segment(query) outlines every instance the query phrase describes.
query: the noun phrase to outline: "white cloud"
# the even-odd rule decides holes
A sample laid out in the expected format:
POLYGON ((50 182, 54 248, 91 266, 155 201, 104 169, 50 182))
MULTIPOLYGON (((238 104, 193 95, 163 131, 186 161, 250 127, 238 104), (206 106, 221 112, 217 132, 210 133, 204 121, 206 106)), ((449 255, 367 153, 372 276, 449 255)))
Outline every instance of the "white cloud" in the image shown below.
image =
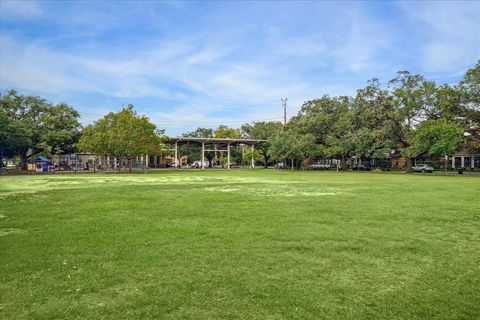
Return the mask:
POLYGON ((145 48, 134 53, 119 57, 110 57, 104 52, 71 54, 63 52, 48 46, 45 42, 25 43, 2 35, 0 54, 0 87, 5 88, 10 87, 51 94, 65 93, 78 94, 93 92, 128 100, 137 97, 156 97, 174 101, 171 107, 159 113, 152 110, 152 119, 163 120, 160 126, 172 128, 186 127, 186 122, 206 126, 222 123, 238 126, 248 121, 281 118, 280 98, 289 96, 289 116, 294 115, 304 100, 317 97, 325 93, 347 93, 344 85, 333 85, 310 83, 307 79, 303 79, 296 66, 279 63, 285 56, 273 49, 277 53, 270 56, 245 57, 227 62, 224 58, 233 50, 227 43, 223 45, 205 43, 197 50, 194 40, 176 40, 145 48), (173 90, 168 85, 179 86, 180 91, 173 90), (237 114, 228 115, 229 109, 237 114), (183 91, 190 91, 188 97, 183 91))
POLYGON ((461 73, 465 72, 465 68, 471 66, 476 60, 480 58, 480 2, 476 1, 470 2, 451 2, 405 3, 404 8, 413 18, 422 23, 422 28, 418 29, 425 41, 421 47, 421 57, 423 66, 427 71, 436 72, 445 71, 453 73, 461 73))
POLYGON ((345 13, 345 29, 337 30, 335 32, 339 40, 335 49, 333 49, 333 57, 338 68, 342 70, 357 72, 363 71, 368 69, 372 70, 378 67, 380 62, 376 55, 384 50, 390 51, 392 34, 391 30, 381 23, 363 12, 357 8, 345 13))
MULTIPOLYGON (((36 37, 32 40, 20 40, 13 31, 3 31, 0 40, 0 88, 11 87, 53 95, 62 92, 67 96, 78 96, 98 92, 116 102, 120 99, 126 103, 139 98, 164 100, 161 109, 150 102, 148 116, 167 127, 186 127, 186 123, 196 123, 206 125, 223 123, 239 125, 244 122, 256 120, 277 119, 282 117, 280 98, 289 97, 288 115, 294 115, 305 100, 312 99, 328 93, 332 95, 354 93, 354 84, 348 79, 334 79, 328 75, 337 72, 359 73, 378 67, 376 55, 390 46, 389 38, 390 34, 383 25, 359 10, 342 13, 343 22, 333 29, 290 33, 285 29, 274 26, 266 27, 265 34, 257 34, 253 27, 247 31, 219 32, 205 21, 205 29, 180 37, 165 37, 153 32, 154 36, 139 34, 138 42, 109 47, 109 40, 104 43, 95 37, 100 33, 102 40, 121 19, 114 15, 105 24, 99 23, 108 12, 89 12, 85 6, 80 6, 80 12, 76 12, 69 27, 70 15, 60 16, 57 22, 60 32, 36 37), (80 44, 73 49, 64 43, 70 37, 80 38, 80 44), (92 45, 84 50, 78 50, 83 41, 92 45), (254 35, 261 39, 253 43, 254 35)), ((169 31, 167 26, 159 34, 169 31)))
POLYGON ((34 18, 42 15, 43 12, 38 2, 36 1, 12 1, 2 0, 0 3, 0 18, 3 20, 12 20, 21 18, 26 19, 30 18, 34 18))

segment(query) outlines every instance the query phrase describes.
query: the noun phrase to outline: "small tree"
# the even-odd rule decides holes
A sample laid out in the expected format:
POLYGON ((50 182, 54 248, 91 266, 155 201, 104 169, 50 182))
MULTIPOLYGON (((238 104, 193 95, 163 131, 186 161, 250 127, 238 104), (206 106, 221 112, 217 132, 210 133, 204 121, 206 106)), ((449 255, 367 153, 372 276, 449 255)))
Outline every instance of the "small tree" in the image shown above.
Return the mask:
POLYGON ((93 124, 86 127, 83 131, 80 139, 79 146, 83 151, 89 151, 100 155, 111 156, 122 158, 129 158, 152 153, 156 154, 160 152, 163 146, 163 130, 157 130, 156 126, 150 122, 148 118, 144 116, 138 116, 134 110, 133 104, 117 113, 111 112, 104 117, 93 124))
POLYGON ((269 122, 254 122, 251 124, 246 124, 241 127, 242 132, 245 137, 252 139, 267 140, 267 142, 258 145, 255 149, 261 156, 263 159, 264 165, 266 168, 271 157, 270 147, 271 149, 271 139, 274 137, 282 130, 283 126, 280 122, 273 121, 269 122))
POLYGON ((236 139, 240 138, 240 131, 239 129, 231 128, 225 125, 220 125, 214 132, 213 134, 214 138, 225 138, 236 139))
POLYGON ((310 157, 318 154, 319 150, 315 140, 314 136, 310 134, 301 135, 291 131, 283 131, 278 134, 271 142, 272 150, 272 154, 275 159, 280 160, 285 160, 290 159, 292 167, 293 168, 295 160, 298 160, 298 163, 303 160, 310 157))
POLYGON ((411 133, 409 141, 410 146, 407 149, 408 155, 416 157, 423 154, 437 157, 451 154, 456 152, 460 144, 464 141, 463 130, 455 124, 440 120, 442 121, 424 121, 411 133))
MULTIPOLYGON (((200 160, 201 146, 199 143, 195 143, 191 144, 187 143, 179 146, 179 151, 181 155, 187 157, 188 161, 192 162, 193 161, 200 160)), ((208 138, 213 138, 213 129, 209 128, 199 127, 194 131, 182 134, 183 137, 208 138)), ((206 151, 205 156, 211 168, 213 165, 213 160, 215 153, 211 151, 206 151)))

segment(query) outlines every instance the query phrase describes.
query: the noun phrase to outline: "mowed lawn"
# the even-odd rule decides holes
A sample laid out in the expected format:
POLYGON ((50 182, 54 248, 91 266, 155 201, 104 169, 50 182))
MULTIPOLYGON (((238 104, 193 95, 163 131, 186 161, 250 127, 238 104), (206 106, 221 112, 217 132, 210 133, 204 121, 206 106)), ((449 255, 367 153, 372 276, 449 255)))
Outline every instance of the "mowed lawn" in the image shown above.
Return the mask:
POLYGON ((252 171, 192 171, 156 171, 148 174, 108 174, 13 176, 0 176, 0 319, 480 319, 480 178, 395 174, 252 171))

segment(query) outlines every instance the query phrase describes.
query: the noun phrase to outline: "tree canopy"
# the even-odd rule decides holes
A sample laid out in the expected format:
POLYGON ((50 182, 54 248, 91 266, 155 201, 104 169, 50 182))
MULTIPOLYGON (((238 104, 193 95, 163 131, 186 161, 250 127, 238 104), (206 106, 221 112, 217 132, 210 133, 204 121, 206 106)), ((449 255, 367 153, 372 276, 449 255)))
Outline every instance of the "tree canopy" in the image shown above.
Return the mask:
POLYGON ((18 94, 15 90, 10 90, 4 95, 0 96, 0 159, 4 156, 12 156, 19 155, 21 159, 23 168, 26 169, 26 163, 29 158, 38 154, 53 154, 74 151, 79 137, 81 127, 79 121, 79 113, 72 107, 64 103, 54 105, 39 97, 35 96, 27 96, 18 94))
POLYGON ((344 96, 334 97, 326 96, 305 102, 296 116, 291 119, 284 129, 288 134, 282 132, 270 141, 276 154, 287 154, 286 150, 279 152, 282 148, 289 148, 280 145, 280 140, 289 145, 287 137, 298 135, 312 135, 317 145, 317 154, 323 157, 333 157, 341 159, 352 157, 359 159, 386 159, 394 152, 402 154, 407 158, 408 166, 411 162, 409 158, 421 155, 437 156, 454 153, 463 142, 476 148, 480 148, 480 62, 468 71, 458 85, 439 85, 420 76, 402 70, 384 87, 377 78, 371 80, 352 97, 344 96))
MULTIPOLYGON (((253 154, 253 158, 257 159, 257 153, 263 158, 264 166, 267 167, 270 160, 272 156, 271 151, 271 142, 274 137, 279 133, 280 133, 283 127, 281 123, 276 121, 272 121, 268 122, 254 122, 250 124, 244 124, 241 128, 242 136, 246 138, 252 139, 267 140, 266 143, 259 144, 256 148, 256 153, 253 154)), ((248 153, 247 156, 251 157, 252 154, 248 153)))
POLYGON ((117 113, 111 112, 93 124, 85 127, 80 138, 79 147, 84 151, 92 152, 100 155, 104 155, 127 158, 147 154, 156 154, 162 152, 163 140, 163 131, 156 128, 155 124, 152 124, 146 116, 138 116, 134 109, 133 105, 129 105, 117 113))
MULTIPOLYGON (((320 157, 340 159, 342 163, 353 157, 360 160, 387 159, 393 153, 405 156, 409 167, 412 159, 421 156, 441 156, 454 153, 463 144, 480 151, 480 60, 456 85, 448 84, 440 85, 420 75, 401 70, 384 85, 377 79, 370 80, 352 96, 324 96, 304 102, 299 111, 286 125, 275 121, 261 121, 244 124, 239 129, 220 124, 216 129, 199 127, 194 132, 186 132, 185 136, 212 138, 246 138, 268 140, 251 154, 251 150, 232 148, 232 157, 240 161, 245 160, 245 156, 261 159, 266 167, 274 160, 281 161, 287 159, 298 164, 303 160, 320 157)), ((54 105, 39 97, 20 95, 13 89, 0 97, 0 157, 20 156, 25 166, 28 157, 38 154, 58 154, 75 152, 79 148, 101 155, 128 157, 145 154, 158 154, 163 151, 164 132, 158 129, 144 116, 138 116, 131 105, 116 113, 111 112, 93 124, 86 126, 80 133, 79 114, 75 109, 64 103, 54 105)), ((200 144, 181 145, 181 153, 198 160, 200 144)), ((222 157, 222 152, 207 151, 205 155, 211 164, 215 155, 222 157)))

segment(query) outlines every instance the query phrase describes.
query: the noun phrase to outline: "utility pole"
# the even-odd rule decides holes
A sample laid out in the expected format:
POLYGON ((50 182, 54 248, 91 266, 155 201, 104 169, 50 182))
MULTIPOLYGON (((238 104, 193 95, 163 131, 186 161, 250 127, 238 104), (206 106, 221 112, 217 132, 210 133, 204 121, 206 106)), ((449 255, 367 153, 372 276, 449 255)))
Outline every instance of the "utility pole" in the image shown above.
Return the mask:
POLYGON ((284 126, 286 125, 287 113, 287 104, 288 98, 286 97, 285 99, 281 98, 282 105, 284 109, 284 126))

